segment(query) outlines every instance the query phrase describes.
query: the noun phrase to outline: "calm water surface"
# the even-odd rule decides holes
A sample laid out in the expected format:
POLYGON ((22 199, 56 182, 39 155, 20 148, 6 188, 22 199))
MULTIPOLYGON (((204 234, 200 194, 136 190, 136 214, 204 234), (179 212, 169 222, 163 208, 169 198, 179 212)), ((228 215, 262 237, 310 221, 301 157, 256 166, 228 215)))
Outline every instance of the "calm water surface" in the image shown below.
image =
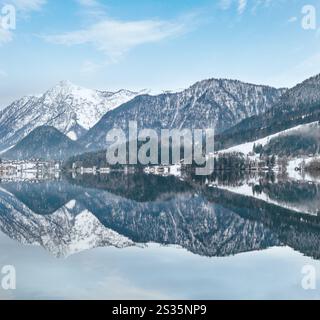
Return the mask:
POLYGON ((17 273, 17 290, 5 291, 0 288, 0 299, 91 299, 275 299, 320 298, 320 278, 316 278, 319 290, 303 290, 301 283, 303 276, 301 270, 306 265, 312 265, 320 275, 320 223, 319 186, 316 179, 304 179, 296 180, 285 177, 263 176, 241 176, 221 175, 205 179, 154 176, 140 174, 126 175, 115 173, 104 176, 66 177, 59 180, 2 180, 0 187, 0 266, 15 265, 17 273))

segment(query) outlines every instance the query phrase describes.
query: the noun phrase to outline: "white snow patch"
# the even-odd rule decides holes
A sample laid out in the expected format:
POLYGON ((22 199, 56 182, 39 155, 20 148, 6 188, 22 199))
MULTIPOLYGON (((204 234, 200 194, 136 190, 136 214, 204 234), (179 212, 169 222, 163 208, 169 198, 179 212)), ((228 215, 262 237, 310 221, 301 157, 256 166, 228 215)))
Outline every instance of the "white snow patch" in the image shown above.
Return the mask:
POLYGON ((74 200, 69 201, 66 205, 65 205, 67 209, 71 210, 75 208, 76 204, 76 201, 74 200))
POLYGON ((224 150, 219 151, 219 153, 225 153, 240 152, 245 154, 246 155, 254 151, 253 150, 254 145, 260 145, 265 146, 269 143, 271 139, 287 134, 294 131, 304 130, 308 128, 313 126, 318 125, 318 122, 312 122, 312 123, 300 125, 283 131, 277 133, 258 140, 241 144, 224 150))
POLYGON ((301 213, 301 212, 306 214, 313 215, 317 215, 317 211, 314 210, 314 208, 303 207, 299 207, 298 205, 278 200, 271 199, 268 194, 264 193, 263 191, 260 195, 260 193, 255 193, 253 190, 253 186, 248 184, 242 184, 244 185, 236 186, 237 187, 229 186, 224 186, 218 185, 217 187, 220 189, 228 191, 237 194, 261 200, 268 203, 296 212, 301 213))
POLYGON ((11 146, 1 151, 0 150, 0 155, 4 154, 5 153, 14 147, 16 145, 12 145, 14 146, 11 146))
POLYGON ((77 134, 73 131, 71 131, 67 133, 67 135, 71 140, 76 141, 78 139, 77 134))

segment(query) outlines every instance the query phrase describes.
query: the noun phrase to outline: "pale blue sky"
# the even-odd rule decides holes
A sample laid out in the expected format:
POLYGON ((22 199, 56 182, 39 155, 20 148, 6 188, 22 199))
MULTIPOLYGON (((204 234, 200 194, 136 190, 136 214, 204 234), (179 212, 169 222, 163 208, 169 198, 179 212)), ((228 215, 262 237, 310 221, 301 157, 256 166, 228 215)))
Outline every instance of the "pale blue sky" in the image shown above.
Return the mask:
POLYGON ((233 78, 249 82, 279 86, 292 86, 310 76, 320 72, 320 39, 318 30, 304 30, 301 26, 302 6, 313 3, 319 12, 316 28, 320 28, 320 2, 315 0, 229 0, 47 0, 0 0, 1 7, 4 3, 13 3, 17 10, 16 30, 4 33, 0 31, 0 107, 4 107, 11 101, 24 95, 42 93, 60 80, 68 80, 85 87, 107 90, 125 88, 133 90, 147 88, 155 92, 184 88, 199 80, 207 78, 233 78))

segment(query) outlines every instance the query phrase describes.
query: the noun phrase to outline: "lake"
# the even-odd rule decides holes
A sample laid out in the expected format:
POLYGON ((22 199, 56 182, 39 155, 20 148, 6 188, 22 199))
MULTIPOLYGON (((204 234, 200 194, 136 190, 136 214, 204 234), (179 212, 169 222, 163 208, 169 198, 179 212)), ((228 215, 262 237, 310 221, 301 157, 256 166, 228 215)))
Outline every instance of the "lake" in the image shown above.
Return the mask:
POLYGON ((0 267, 11 264, 16 270, 16 290, 7 291, 0 288, 0 299, 316 299, 320 298, 320 248, 319 185, 316 178, 279 176, 271 174, 244 174, 218 173, 209 178, 147 175, 140 173, 126 174, 113 172, 107 175, 97 175, 67 176, 55 179, 40 179, 36 177, 25 179, 2 179, 0 186, 0 267), (303 271, 306 265, 315 269, 315 289, 307 290, 303 287, 304 276, 303 271))

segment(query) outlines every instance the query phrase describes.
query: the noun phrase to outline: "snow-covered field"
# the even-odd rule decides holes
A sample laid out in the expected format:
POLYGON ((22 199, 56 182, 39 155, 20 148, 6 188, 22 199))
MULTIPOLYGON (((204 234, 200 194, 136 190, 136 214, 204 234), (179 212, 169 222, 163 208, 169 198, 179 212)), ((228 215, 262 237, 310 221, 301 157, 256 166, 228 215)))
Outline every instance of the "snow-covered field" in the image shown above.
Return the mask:
POLYGON ((312 122, 312 123, 300 125, 274 134, 261 139, 256 140, 251 142, 244 143, 230 148, 219 151, 219 153, 225 153, 240 152, 245 154, 246 155, 252 152, 253 150, 254 145, 260 145, 265 146, 269 143, 271 139, 289 134, 293 132, 305 131, 309 129, 314 127, 319 126, 318 122, 312 122))
POLYGON ((291 210, 295 212, 303 213, 311 215, 317 215, 319 210, 318 208, 319 204, 320 203, 316 202, 297 203, 281 201, 276 199, 272 199, 268 194, 264 192, 260 193, 256 193, 253 188, 254 184, 246 184, 248 183, 237 186, 230 186, 218 185, 217 187, 220 189, 248 197, 251 197, 283 208, 291 210))

